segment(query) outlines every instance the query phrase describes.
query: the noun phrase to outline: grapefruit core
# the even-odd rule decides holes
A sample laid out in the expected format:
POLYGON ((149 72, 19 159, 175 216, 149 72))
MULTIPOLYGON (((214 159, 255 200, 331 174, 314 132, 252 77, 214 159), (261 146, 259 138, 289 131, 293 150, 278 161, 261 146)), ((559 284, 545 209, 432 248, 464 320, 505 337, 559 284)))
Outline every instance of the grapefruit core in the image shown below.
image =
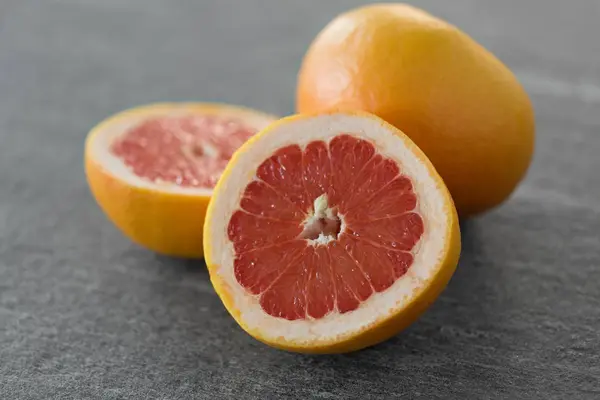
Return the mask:
POLYGON ((221 104, 193 103, 169 103, 143 106, 122 112, 107 119, 92 129, 86 141, 85 154, 86 173, 91 190, 97 202, 114 224, 136 243, 162 254, 183 257, 202 257, 202 232, 206 208, 214 186, 233 152, 255 133, 276 118, 254 110, 221 104))
POLYGON ((323 115, 308 115, 283 118, 252 138, 235 153, 216 187, 207 212, 204 237, 205 254, 212 281, 226 307, 243 329, 259 340, 275 347, 302 352, 339 352, 360 349, 390 337, 416 319, 444 288, 456 267, 460 250, 460 237, 456 211, 445 185, 426 157, 402 132, 373 115, 362 113, 334 113, 323 115))

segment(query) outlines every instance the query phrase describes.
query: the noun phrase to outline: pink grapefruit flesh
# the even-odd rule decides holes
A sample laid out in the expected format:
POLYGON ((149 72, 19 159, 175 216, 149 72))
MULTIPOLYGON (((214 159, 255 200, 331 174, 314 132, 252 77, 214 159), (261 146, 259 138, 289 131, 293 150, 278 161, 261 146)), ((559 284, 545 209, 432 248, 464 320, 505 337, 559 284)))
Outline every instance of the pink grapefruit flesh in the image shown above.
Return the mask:
POLYGON ((256 129, 245 124, 241 120, 227 116, 215 115, 193 115, 152 117, 140 123, 127 131, 111 145, 110 151, 126 165, 139 177, 152 182, 176 184, 183 187, 212 189, 233 153, 251 136, 256 133, 256 129))
POLYGON ((239 206, 229 220, 227 234, 235 252, 234 269, 236 280, 246 291, 259 297, 260 306, 269 315, 289 320, 320 319, 331 313, 345 313, 355 310, 373 294, 384 291, 407 272, 413 263, 414 251, 425 230, 423 219, 416 209, 418 199, 410 179, 403 174, 396 162, 381 155, 370 142, 341 132, 327 142, 319 140, 312 141, 304 148, 294 144, 280 149, 257 168, 255 179, 245 187, 239 206))

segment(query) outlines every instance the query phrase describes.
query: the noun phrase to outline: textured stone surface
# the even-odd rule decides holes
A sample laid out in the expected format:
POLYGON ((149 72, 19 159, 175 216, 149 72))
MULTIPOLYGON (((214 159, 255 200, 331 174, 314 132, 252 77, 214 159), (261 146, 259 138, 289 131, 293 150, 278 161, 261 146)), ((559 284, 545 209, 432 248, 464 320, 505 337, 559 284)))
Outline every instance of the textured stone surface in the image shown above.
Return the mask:
POLYGON ((418 4, 464 28, 512 67, 531 94, 537 111, 538 143, 535 162, 526 181, 509 203, 493 212, 464 224, 464 252, 458 271, 443 295, 418 323, 385 344, 351 355, 318 357, 290 354, 266 348, 243 333, 222 307, 201 264, 157 257, 131 244, 106 221, 88 192, 82 170, 82 147, 87 130, 104 117, 123 108, 159 100, 200 99, 240 103, 282 115, 292 112, 294 82, 301 55, 316 32, 336 13, 361 2, 353 1, 200 0, 0 1, 0 399, 59 399, 318 398, 365 398, 388 397, 458 399, 497 398, 600 398, 600 40, 600 7, 597 1, 500 1, 488 0, 422 1, 418 4))

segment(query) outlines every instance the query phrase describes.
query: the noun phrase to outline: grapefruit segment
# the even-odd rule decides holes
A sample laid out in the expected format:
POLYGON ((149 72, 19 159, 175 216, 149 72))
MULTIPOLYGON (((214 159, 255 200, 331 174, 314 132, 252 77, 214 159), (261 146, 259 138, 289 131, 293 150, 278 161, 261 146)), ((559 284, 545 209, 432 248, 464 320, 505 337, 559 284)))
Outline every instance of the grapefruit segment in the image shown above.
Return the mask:
POLYGON ((307 268, 308 274, 308 278, 306 290, 307 302, 307 317, 318 319, 323 317, 329 313, 334 309, 336 300, 336 292, 330 288, 335 287, 331 266, 330 253, 322 246, 315 247, 311 246, 306 247, 307 251, 306 257, 303 259, 307 268))
POLYGON ((299 236, 302 231, 302 227, 292 221, 285 221, 265 217, 261 217, 238 210, 231 217, 228 230, 228 236, 238 254, 254 249, 271 246, 284 242, 289 241, 299 236))
POLYGON ((339 204, 340 208, 342 205, 353 194, 349 191, 352 182, 356 180, 357 176, 362 170, 365 165, 370 161, 374 154, 375 150, 373 146, 366 141, 358 139, 349 135, 344 134, 333 138, 329 144, 331 169, 333 171, 345 171, 345 173, 337 174, 332 174, 331 179, 332 188, 328 194, 333 204, 339 204))
POLYGON ((292 145, 279 150, 271 157, 261 164, 256 173, 257 177, 273 188, 279 195, 284 197, 303 211, 307 205, 306 193, 303 186, 302 167, 301 169, 303 156, 302 151, 299 146, 292 145))
POLYGON ((413 212, 409 212, 395 217, 383 218, 375 220, 354 220, 348 229, 349 233, 358 240, 368 242, 382 247, 407 251, 411 251, 416 244, 424 231, 423 221, 419 214, 413 212))
POLYGON ((251 214, 283 220, 296 220, 300 218, 304 215, 298 207, 286 198, 277 193, 273 188, 262 181, 257 180, 252 182, 247 186, 240 203, 243 210, 251 214))
POLYGON ((213 284, 227 308, 245 330, 258 339, 276 347, 306 352, 328 352, 354 350, 373 344, 394 334, 414 320, 446 285, 456 266, 460 248, 460 241, 456 211, 446 188, 429 161, 409 139, 394 127, 369 114, 334 114, 290 117, 279 121, 252 138, 236 152, 216 187, 207 215, 204 240, 207 264, 213 284))
POLYGON ((290 266, 299 259, 306 247, 302 240, 294 240, 289 242, 285 242, 271 246, 265 247, 239 254, 234 261, 234 265, 236 278, 241 285, 248 289, 251 293, 256 294, 262 293, 273 284, 274 281, 290 266), (259 264, 263 268, 256 268, 259 264))
MULTIPOLYGON (((350 193, 348 193, 344 199, 340 199, 340 209, 347 212, 356 207, 368 204, 372 197, 381 191, 384 196, 388 194, 388 190, 382 191, 382 189, 388 185, 394 178, 398 177, 399 169, 396 163, 389 159, 385 159, 380 155, 376 155, 370 161, 355 178, 355 182, 350 193)), ((375 209, 380 211, 380 206, 375 209)), ((413 193, 407 193, 409 196, 413 193)), ((406 180, 406 178, 400 177, 406 180)))
POLYGON ((374 191, 365 195, 367 204, 377 198, 378 207, 374 208, 365 207, 355 208, 351 208, 350 218, 356 218, 370 221, 378 219, 387 218, 402 214, 415 208, 417 199, 412 190, 412 185, 409 179, 403 176, 397 176, 378 191, 374 191))
MULTIPOLYGON (((352 238, 348 235, 343 235, 340 241, 345 250, 355 260, 358 265, 365 265, 364 271, 374 291, 380 292, 390 287, 400 275, 393 273, 396 267, 395 263, 391 263, 383 257, 381 248, 376 247, 352 238)), ((406 267, 413 263, 409 262, 406 267)))
POLYGON ((340 243, 335 241, 327 245, 327 249, 330 254, 331 268, 335 282, 335 287, 329 289, 335 289, 338 311, 342 313, 356 309, 361 302, 369 298, 373 292, 373 290, 363 270, 363 266, 359 265, 348 253, 340 243))
POLYGON ((349 254, 356 260, 358 264, 366 266, 364 269, 373 288, 377 292, 382 292, 391 286, 396 280, 404 275, 413 262, 413 255, 408 251, 387 249, 370 243, 365 241, 357 240, 346 235, 342 241, 349 254))
POLYGON ((85 166, 89 185, 97 202, 113 223, 135 242, 157 252, 172 256, 199 257, 203 256, 202 241, 202 231, 206 209, 215 184, 234 151, 256 132, 272 122, 275 118, 257 111, 230 105, 198 103, 171 103, 144 106, 122 112, 107 119, 92 129, 87 138, 85 149, 85 166))
POLYGON ((307 272, 311 265, 312 257, 312 253, 310 249, 304 248, 299 259, 283 268, 282 272, 278 275, 260 297, 260 304, 263 310, 272 316, 289 320, 297 320, 306 318, 307 303, 306 288, 310 276, 307 272))
POLYGON ((316 141, 308 144, 304 152, 303 163, 302 167, 303 171, 303 182, 308 201, 312 201, 323 194, 331 190, 331 166, 327 144, 322 141, 316 141))

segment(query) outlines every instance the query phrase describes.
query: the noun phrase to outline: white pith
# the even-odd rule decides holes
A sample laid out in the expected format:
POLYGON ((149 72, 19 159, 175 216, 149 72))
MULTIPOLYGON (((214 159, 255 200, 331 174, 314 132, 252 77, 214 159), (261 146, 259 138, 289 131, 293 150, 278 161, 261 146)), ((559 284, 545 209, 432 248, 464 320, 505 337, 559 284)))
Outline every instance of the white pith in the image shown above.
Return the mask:
POLYGON ((221 185, 212 200, 208 234, 212 241, 207 256, 218 269, 211 272, 218 274, 231 298, 233 308, 239 310, 241 322, 251 331, 260 331, 266 340, 311 344, 331 342, 338 338, 363 330, 403 308, 423 289, 436 274, 443 254, 447 231, 447 215, 444 206, 444 188, 440 188, 425 166, 390 128, 378 120, 369 117, 336 114, 317 116, 295 120, 275 127, 268 133, 254 139, 253 146, 246 148, 235 156, 236 162, 231 165, 226 185, 221 185), (423 219, 425 232, 413 250, 414 261, 408 272, 383 293, 375 293, 354 311, 343 314, 334 311, 322 318, 291 321, 271 316, 262 309, 259 303, 259 297, 248 292, 237 281, 234 274, 234 248, 227 235, 228 220, 239 205, 244 188, 255 178, 256 168, 278 149, 294 143, 304 146, 313 141, 322 140, 327 141, 336 136, 345 133, 365 139, 374 144, 379 153, 397 162, 403 174, 411 179, 418 201, 416 209, 423 219))
POLYGON ((132 186, 165 192, 197 196, 212 196, 212 189, 191 187, 183 187, 171 182, 155 182, 136 176, 127 165, 110 151, 111 144, 122 135, 149 118, 162 117, 173 117, 191 115, 215 115, 239 119, 248 126, 259 131, 272 122, 274 118, 263 114, 254 113, 250 110, 220 105, 211 105, 201 106, 191 103, 175 103, 162 105, 153 105, 138 109, 129 110, 115 116, 100 125, 91 137, 89 145, 89 156, 100 164, 107 172, 132 186))
MULTIPOLYGON (((336 217, 341 221, 340 233, 344 231, 345 226, 343 216, 334 215, 332 209, 328 207, 327 195, 323 194, 315 199, 312 210, 309 210, 309 215, 304 224, 309 225, 322 218, 332 218, 336 217)), ((320 232, 317 238, 313 239, 307 239, 308 243, 313 246, 320 245, 324 245, 336 239, 329 235, 325 235, 324 232, 320 232)))

